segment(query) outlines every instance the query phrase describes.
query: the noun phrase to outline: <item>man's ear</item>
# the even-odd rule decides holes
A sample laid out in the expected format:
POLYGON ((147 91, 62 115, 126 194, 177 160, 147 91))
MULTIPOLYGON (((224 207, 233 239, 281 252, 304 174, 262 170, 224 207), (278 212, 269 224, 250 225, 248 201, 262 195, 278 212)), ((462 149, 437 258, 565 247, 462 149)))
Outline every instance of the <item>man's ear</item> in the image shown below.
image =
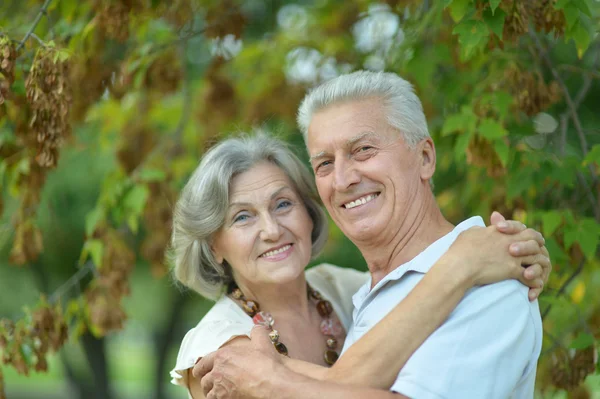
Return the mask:
POLYGON ((435 146, 432 139, 429 137, 419 142, 419 148, 421 156, 421 178, 424 180, 430 180, 435 172, 436 164, 436 153, 435 146))

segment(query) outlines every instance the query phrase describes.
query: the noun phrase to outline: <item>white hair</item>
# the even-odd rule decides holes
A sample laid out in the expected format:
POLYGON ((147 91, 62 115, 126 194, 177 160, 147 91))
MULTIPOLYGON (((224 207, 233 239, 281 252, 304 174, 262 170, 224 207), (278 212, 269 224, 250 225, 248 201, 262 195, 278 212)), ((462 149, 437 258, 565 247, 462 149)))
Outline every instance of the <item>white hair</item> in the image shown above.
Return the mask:
POLYGON ((297 122, 306 143, 308 130, 313 114, 333 104, 355 100, 360 100, 373 97, 382 99, 386 111, 388 123, 402 133, 406 143, 413 148, 418 142, 430 136, 422 105, 411 84, 394 73, 363 71, 357 71, 352 73, 339 76, 324 83, 314 88, 305 96, 298 110, 297 122))

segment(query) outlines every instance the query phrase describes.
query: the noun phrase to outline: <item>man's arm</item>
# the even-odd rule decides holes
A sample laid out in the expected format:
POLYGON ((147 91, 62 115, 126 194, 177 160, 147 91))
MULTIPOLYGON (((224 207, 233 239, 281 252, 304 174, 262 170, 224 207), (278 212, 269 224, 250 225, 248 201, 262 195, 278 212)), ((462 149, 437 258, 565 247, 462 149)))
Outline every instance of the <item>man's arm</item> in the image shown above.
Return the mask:
POLYGON ((285 399, 320 399, 324 398, 333 399, 408 399, 408 397, 400 394, 384 390, 354 386, 343 384, 315 380, 292 372, 288 372, 275 380, 272 393, 274 397, 285 399))
POLYGON ((201 360, 202 366, 212 370, 201 379, 201 388, 207 399, 268 399, 273 398, 286 399, 408 399, 406 396, 383 390, 320 381, 292 372, 281 363, 279 357, 272 358, 269 353, 252 348, 236 346, 224 348, 206 357, 201 360))

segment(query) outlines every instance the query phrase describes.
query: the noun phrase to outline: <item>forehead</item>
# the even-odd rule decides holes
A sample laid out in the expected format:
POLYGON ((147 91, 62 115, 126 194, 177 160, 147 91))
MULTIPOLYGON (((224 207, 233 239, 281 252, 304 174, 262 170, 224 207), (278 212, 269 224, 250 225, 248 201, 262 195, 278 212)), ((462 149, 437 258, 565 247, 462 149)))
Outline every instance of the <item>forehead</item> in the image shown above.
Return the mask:
POLYGON ((387 121, 383 100, 376 98, 368 98, 363 100, 349 101, 331 105, 314 113, 308 128, 307 145, 310 155, 314 156, 317 152, 326 151, 352 143, 361 139, 385 139, 392 130, 387 121))
POLYGON ((230 185, 230 202, 243 199, 247 200, 262 197, 269 197, 274 192, 282 188, 287 188, 292 189, 293 185, 290 179, 282 168, 270 162, 265 161, 257 164, 246 171, 234 176, 230 185))

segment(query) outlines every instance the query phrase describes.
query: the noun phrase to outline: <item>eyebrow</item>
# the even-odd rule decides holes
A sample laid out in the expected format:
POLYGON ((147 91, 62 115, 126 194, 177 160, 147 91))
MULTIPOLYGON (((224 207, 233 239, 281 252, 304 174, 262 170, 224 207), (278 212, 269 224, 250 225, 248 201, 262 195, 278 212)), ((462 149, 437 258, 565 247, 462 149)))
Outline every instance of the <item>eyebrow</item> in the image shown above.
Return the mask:
MULTIPOLYGON (((345 146, 347 147, 351 147, 363 139, 371 137, 379 139, 380 135, 374 132, 370 131, 359 133, 359 134, 347 140, 345 146)), ((312 162, 319 159, 324 158, 328 155, 326 151, 322 151, 312 156, 310 156, 309 161, 312 162)))
MULTIPOLYGON (((272 200, 279 195, 280 195, 282 191, 288 190, 292 191, 292 189, 288 186, 282 186, 274 192, 271 196, 270 199, 272 200)), ((243 202, 234 202, 229 205, 228 210, 229 210, 235 206, 243 207, 248 206, 252 206, 252 204, 251 203, 243 202)))
POLYGON ((366 138, 378 138, 381 136, 380 135, 374 132, 370 131, 366 131, 359 134, 351 138, 346 141, 346 145, 349 147, 353 146, 353 145, 362 140, 366 138))

